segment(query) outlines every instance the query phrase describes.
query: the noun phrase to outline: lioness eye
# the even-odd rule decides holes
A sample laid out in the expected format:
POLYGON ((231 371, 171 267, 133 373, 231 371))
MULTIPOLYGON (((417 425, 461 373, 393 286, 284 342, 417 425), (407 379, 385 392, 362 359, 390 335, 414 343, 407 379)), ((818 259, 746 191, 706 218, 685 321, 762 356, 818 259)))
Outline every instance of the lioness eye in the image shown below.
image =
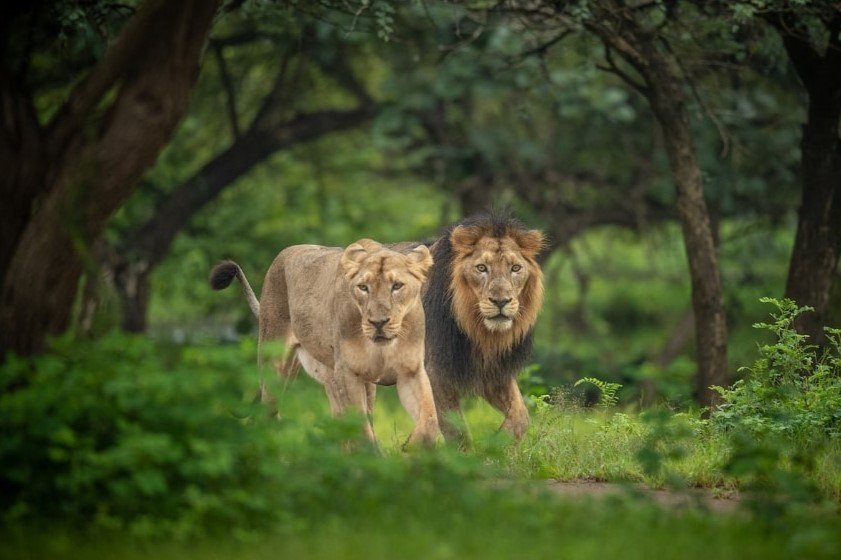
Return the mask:
POLYGON ((476 265, 476 270, 479 272, 483 272, 481 273, 487 272, 487 266, 484 264, 478 264, 480 265, 476 265))
POLYGON ((363 284, 360 284, 356 287, 361 291, 367 293, 368 291, 368 286, 363 284))
POLYGON ((402 283, 398 282, 394 284, 393 283, 392 290, 394 291, 398 291, 405 285, 402 283))
POLYGON ((512 264, 511 271, 514 272, 519 272, 522 268, 522 266, 517 264, 513 265, 512 264))

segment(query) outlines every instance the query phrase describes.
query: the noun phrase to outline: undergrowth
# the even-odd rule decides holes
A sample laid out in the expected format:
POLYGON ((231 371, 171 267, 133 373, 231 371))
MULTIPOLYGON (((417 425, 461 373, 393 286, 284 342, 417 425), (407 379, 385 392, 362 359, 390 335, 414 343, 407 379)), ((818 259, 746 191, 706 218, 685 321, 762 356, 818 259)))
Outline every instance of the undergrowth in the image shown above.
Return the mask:
POLYGON ((601 390, 600 406, 588 408, 575 388, 531 394, 532 424, 524 440, 515 445, 494 431, 502 419, 483 402, 469 401, 465 412, 476 446, 467 454, 443 445, 429 452, 402 453, 399 446, 412 426, 393 391, 381 390, 374 421, 384 452, 378 455, 362 439, 359 417, 329 418, 327 401, 319 387, 301 380, 274 388, 283 418, 268 418, 263 408, 249 404, 259 374, 253 366, 254 343, 223 347, 175 347, 117 334, 92 342, 58 339, 49 354, 26 360, 11 358, 0 370, 0 517, 0 556, 7 557, 98 557, 267 557, 276 555, 357 558, 426 558, 539 556, 548 549, 581 558, 613 556, 649 558, 669 549, 673 558, 708 557, 711 542, 723 543, 715 557, 836 557, 841 547, 837 509, 841 491, 841 448, 835 402, 839 371, 838 332, 830 330, 830 350, 820 356, 791 327, 798 308, 769 299, 779 308, 773 322, 757 326, 774 331, 777 341, 760 348, 760 356, 738 385, 720 390, 727 403, 707 418, 658 408, 638 413, 616 407, 617 386, 592 378, 581 381, 601 390), (557 500, 534 479, 632 481, 663 488, 705 487, 725 496, 739 494, 751 515, 716 517, 697 511, 675 516, 648 503, 628 500, 610 504, 557 500), (233 543, 268 543, 250 555, 224 553, 233 543))

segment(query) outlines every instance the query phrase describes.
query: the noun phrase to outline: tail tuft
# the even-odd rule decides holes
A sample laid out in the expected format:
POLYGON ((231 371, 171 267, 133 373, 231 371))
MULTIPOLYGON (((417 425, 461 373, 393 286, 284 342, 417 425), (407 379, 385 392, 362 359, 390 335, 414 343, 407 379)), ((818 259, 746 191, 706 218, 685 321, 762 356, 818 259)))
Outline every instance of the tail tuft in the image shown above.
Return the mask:
POLYGON ((209 282, 212 289, 219 290, 226 288, 230 285, 237 274, 239 267, 234 261, 223 261, 215 266, 212 270, 210 275, 209 282))

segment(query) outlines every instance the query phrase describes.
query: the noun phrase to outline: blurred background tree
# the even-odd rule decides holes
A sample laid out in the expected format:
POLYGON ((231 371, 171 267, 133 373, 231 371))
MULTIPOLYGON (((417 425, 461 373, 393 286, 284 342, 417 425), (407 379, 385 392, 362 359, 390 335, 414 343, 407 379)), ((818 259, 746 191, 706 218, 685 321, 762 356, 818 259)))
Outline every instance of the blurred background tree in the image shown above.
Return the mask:
MULTIPOLYGON (((107 39, 130 32, 130 23, 156 3, 117 5, 106 2, 44 2, 39 9, 8 6, 3 55, 3 182, 3 266, 3 349, 25 353, 40 350, 44 336, 74 326, 92 336, 115 326, 165 337, 232 336, 252 330, 253 320, 240 299, 212 294, 205 284, 210 266, 222 257, 236 258, 256 284, 278 250, 295 243, 345 245, 363 236, 388 241, 431 238, 452 218, 489 207, 510 207, 525 221, 548 232, 552 245, 546 256, 547 299, 538 327, 536 359, 545 384, 561 384, 587 375, 624 383, 628 400, 715 403, 709 384, 726 384, 754 347, 745 347, 751 324, 764 316, 757 297, 787 295, 818 310, 802 329, 818 340, 819 327, 833 321, 832 285, 839 285, 838 108, 838 8, 831 2, 702 2, 676 1, 498 2, 279 1, 225 2, 202 39, 201 69, 179 126, 153 144, 133 133, 143 150, 163 149, 153 165, 120 176, 122 197, 109 204, 100 194, 66 199, 97 210, 81 236, 69 236, 70 206, 44 204, 56 164, 43 147, 56 122, 115 48, 107 39), (19 244, 12 228, 19 222, 55 242, 55 253, 19 244), (39 262, 47 281, 18 263, 39 262)), ((118 73, 91 108, 89 131, 128 82, 118 73)), ((105 136, 80 134, 79 138, 101 147, 105 136)), ((73 169, 85 169, 83 159, 67 158, 73 169)), ((140 148, 112 145, 123 155, 140 148)))

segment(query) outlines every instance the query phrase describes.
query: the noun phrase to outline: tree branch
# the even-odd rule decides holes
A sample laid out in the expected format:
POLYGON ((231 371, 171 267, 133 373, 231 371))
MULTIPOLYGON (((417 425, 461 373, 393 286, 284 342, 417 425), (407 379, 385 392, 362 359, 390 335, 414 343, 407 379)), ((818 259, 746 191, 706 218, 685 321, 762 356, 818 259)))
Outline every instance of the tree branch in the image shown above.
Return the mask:
POLYGON ((106 94, 122 79, 138 53, 143 51, 142 45, 148 42, 150 37, 156 35, 154 28, 159 19, 159 13, 167 8, 167 0, 146 0, 132 17, 126 23, 116 42, 107 50, 104 56, 87 77, 72 89, 67 101, 57 113, 47 127, 49 138, 49 152, 53 158, 62 158, 67 148, 81 131, 85 119, 106 94))
POLYGON ((234 140, 240 139, 241 134, 236 107, 236 96, 230 74, 224 54, 223 48, 217 44, 211 44, 211 49, 214 54, 220 73, 220 80, 225 94, 228 117, 231 127, 234 140))
POLYGON ((121 253, 140 255, 153 267, 166 255, 174 238, 189 222, 196 213, 233 182, 272 154, 295 145, 315 139, 327 134, 352 129, 373 117, 379 109, 378 105, 344 111, 326 110, 312 113, 300 114, 272 130, 252 127, 227 149, 205 165, 195 174, 183 183, 166 199, 159 204, 148 221, 126 235, 121 248, 121 253))
POLYGON ((605 50, 605 58, 608 64, 607 68, 606 66, 596 65, 597 68, 614 74, 620 77, 625 82, 645 97, 648 97, 649 93, 649 89, 643 84, 634 79, 628 74, 619 68, 613 59, 612 54, 612 50, 609 44, 602 42, 605 50))

